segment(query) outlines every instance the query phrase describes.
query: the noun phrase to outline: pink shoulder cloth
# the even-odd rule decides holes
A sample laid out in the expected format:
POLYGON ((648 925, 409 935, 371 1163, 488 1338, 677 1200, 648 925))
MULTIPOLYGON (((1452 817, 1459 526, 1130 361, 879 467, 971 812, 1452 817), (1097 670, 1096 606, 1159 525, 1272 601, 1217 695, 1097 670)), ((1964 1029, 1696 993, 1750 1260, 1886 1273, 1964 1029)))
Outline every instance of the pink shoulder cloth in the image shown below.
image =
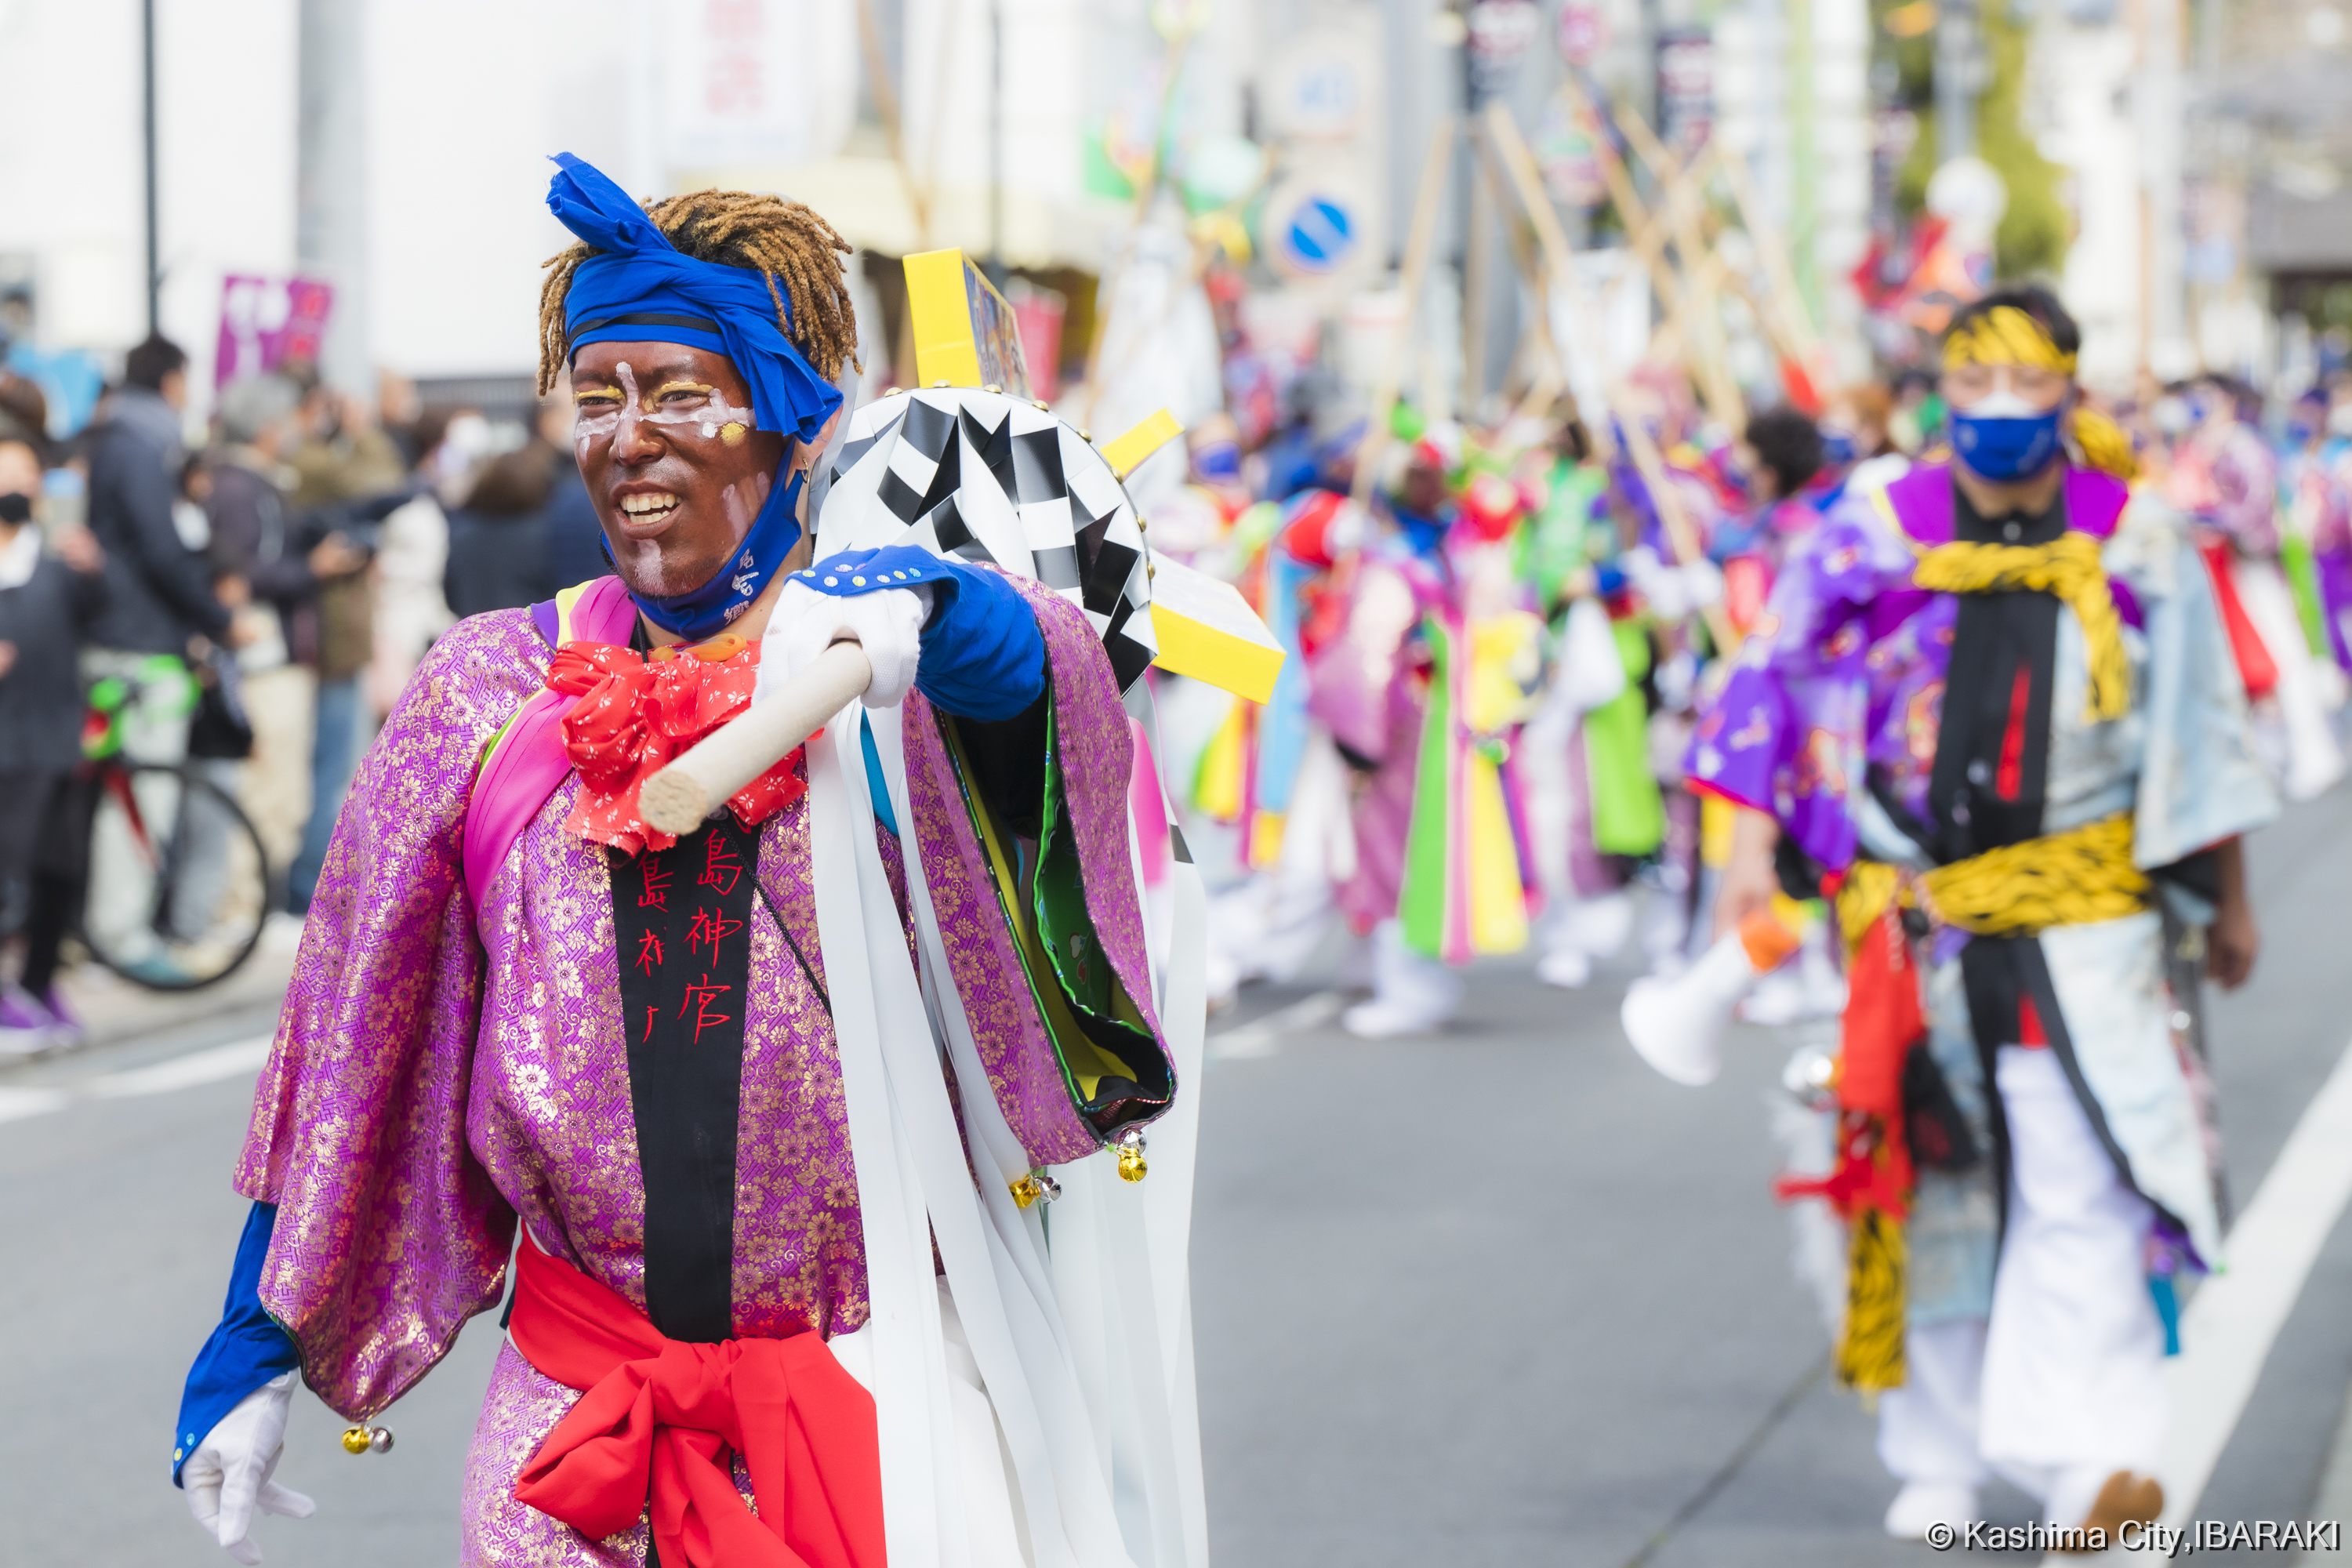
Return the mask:
MULTIPOLYGON (((526 701, 494 741, 475 779, 464 827, 462 856, 465 888, 476 910, 520 831, 558 788, 572 766, 562 744, 560 724, 572 700, 551 690, 541 690, 526 701)), ((618 576, 604 576, 559 594, 555 600, 531 606, 532 618, 552 649, 576 640, 626 644, 636 612, 618 576)))

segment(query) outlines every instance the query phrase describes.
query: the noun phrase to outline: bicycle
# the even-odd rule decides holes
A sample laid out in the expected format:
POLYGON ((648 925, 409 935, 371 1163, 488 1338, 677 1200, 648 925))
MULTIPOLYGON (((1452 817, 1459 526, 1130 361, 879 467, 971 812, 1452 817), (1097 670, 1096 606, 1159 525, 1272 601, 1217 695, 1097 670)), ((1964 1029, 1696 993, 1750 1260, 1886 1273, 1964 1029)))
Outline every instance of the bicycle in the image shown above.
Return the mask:
POLYGON ((126 755, 126 738, 139 718, 183 718, 195 708, 198 685, 181 660, 159 655, 130 677, 106 676, 92 684, 82 743, 90 800, 89 892, 79 934, 93 958, 115 974, 148 989, 166 993, 193 991, 226 979, 250 959, 262 937, 277 885, 260 835, 233 795, 213 774, 234 764, 196 760, 177 763, 144 763, 126 755))

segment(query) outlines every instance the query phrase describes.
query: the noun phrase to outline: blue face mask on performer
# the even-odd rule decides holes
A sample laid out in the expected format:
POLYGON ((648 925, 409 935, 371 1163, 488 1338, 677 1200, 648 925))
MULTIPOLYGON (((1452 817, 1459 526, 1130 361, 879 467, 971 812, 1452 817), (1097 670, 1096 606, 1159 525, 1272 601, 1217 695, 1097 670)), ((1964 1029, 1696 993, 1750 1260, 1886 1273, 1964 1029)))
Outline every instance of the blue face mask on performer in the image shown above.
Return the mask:
POLYGON ((2063 405, 2042 411, 2012 392, 1998 391, 1964 409, 1953 408, 1949 416, 1952 443, 1956 456, 1969 469, 1987 480, 2004 483, 2037 475, 2059 455, 2063 405))
MULTIPOLYGON (((562 153, 547 200, 556 218, 597 252, 577 267, 565 297, 567 358, 585 344, 605 342, 656 342, 682 344, 724 354, 750 387, 755 426, 814 446, 844 397, 785 336, 778 319, 778 298, 763 272, 698 260, 680 253, 618 185, 576 156, 562 153)), ((716 635, 751 606, 779 571, 802 535, 796 512, 805 474, 798 472, 774 486, 742 539, 712 579, 688 594, 660 597, 630 594, 653 623, 695 642, 716 635)))
POLYGON ((1821 432, 1824 466, 1832 468, 1843 468, 1854 462, 1857 453, 1855 439, 1851 434, 1840 430, 1824 429, 1821 432))

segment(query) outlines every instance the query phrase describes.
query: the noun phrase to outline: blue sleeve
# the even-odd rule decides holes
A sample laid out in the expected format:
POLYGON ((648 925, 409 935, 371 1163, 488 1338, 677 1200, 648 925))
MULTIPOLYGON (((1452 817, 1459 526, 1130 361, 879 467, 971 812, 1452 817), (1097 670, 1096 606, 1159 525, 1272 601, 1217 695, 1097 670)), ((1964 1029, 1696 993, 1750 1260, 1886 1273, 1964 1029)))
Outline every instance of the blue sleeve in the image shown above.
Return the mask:
POLYGON ((184 1387, 173 1458, 173 1482, 179 1487, 185 1460, 214 1426, 249 1394, 299 1363, 292 1338, 264 1310, 258 1299, 258 1282, 278 1213, 275 1205, 256 1203, 250 1211, 238 1245, 221 1321, 194 1361, 184 1387))
POLYGON ((803 571, 800 577, 814 591, 845 597, 923 583, 930 584, 932 609, 921 634, 916 688, 940 710, 961 717, 988 721, 1003 721, 1020 715, 1044 694, 1046 683, 1044 637, 1029 605, 1002 574, 908 544, 841 552, 803 571))
POLYGON ((1016 717, 1036 701, 1045 689, 1045 641, 1030 606, 1003 575, 951 561, 944 579, 934 584, 933 611, 922 633, 916 686, 928 700, 946 712, 980 721, 999 721, 1016 717))

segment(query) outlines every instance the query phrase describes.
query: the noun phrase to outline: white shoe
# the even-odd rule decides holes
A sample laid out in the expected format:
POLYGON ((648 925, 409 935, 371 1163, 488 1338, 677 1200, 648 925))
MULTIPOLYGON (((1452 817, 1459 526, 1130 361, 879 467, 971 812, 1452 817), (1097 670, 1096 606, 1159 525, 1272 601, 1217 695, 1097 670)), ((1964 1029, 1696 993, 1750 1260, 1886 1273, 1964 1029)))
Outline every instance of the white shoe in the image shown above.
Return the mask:
POLYGON ((1593 963, 1586 953, 1572 948, 1560 948, 1546 952, 1538 962, 1536 971, 1538 979, 1545 984, 1566 989, 1580 988, 1591 981, 1593 963))
POLYGON ((58 1043, 50 1027, 0 1026, 0 1062, 28 1059, 46 1052, 58 1043))
POLYGON ((1960 1528, 1979 1519, 1978 1489, 1964 1482, 1908 1481, 1891 1503, 1883 1521, 1887 1535, 1904 1541, 1925 1541, 1931 1527, 1941 1523, 1960 1528))
POLYGON ((1620 952, 1633 932, 1634 911, 1631 897, 1622 890, 1580 900, 1564 911, 1560 921, 1562 937, 1591 956, 1607 958, 1620 952))
POLYGON ((1430 1032, 1445 1024, 1458 1009, 1465 987, 1460 974, 1438 960, 1413 951, 1405 945, 1398 921, 1383 921, 1373 933, 1375 996, 1348 1010, 1342 1016, 1343 1026, 1360 1038, 1382 1038, 1430 1032))
POLYGON ((1452 1005, 1436 1006, 1412 1001, 1375 997, 1348 1009, 1342 1016, 1343 1027, 1359 1038, 1378 1039, 1430 1033, 1441 1028, 1453 1014, 1452 1005))
POLYGON ((1785 967, 1763 977, 1738 1007, 1738 1015, 1745 1022, 1763 1026, 1784 1026, 1797 1022, 1806 1015, 1805 987, 1798 975, 1785 967))

